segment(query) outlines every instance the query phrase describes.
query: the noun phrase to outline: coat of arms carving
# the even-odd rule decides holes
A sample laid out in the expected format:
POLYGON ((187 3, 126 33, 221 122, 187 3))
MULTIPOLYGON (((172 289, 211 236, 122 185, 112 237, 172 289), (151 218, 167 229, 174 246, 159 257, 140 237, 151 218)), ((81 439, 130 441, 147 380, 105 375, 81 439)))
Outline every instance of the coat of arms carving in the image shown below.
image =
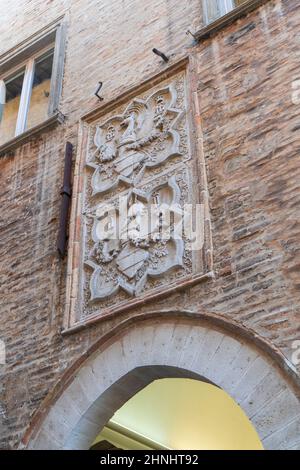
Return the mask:
POLYGON ((93 194, 106 192, 117 186, 121 181, 129 187, 138 183, 141 179, 146 169, 157 167, 171 157, 180 155, 179 145, 180 137, 176 127, 183 114, 176 106, 176 89, 171 85, 154 92, 147 100, 135 99, 129 104, 123 114, 114 116, 97 126, 94 138, 95 149, 88 164, 94 170, 92 181, 93 194))
POLYGON ((98 300, 111 296, 121 288, 130 295, 136 295, 140 293, 146 282, 148 277, 157 277, 174 268, 182 266, 183 258, 183 241, 174 235, 174 219, 177 213, 181 218, 180 197, 180 190, 173 175, 167 183, 155 188, 148 193, 134 189, 127 194, 119 207, 104 205, 98 207, 93 218, 92 238, 94 243, 93 247, 88 256, 86 263, 93 271, 90 282, 91 300, 98 300))
MULTIPOLYGON (((123 96, 120 104, 105 106, 103 112, 83 123, 81 128, 77 167, 77 183, 73 198, 73 223, 74 229, 71 233, 68 275, 68 325, 74 324, 106 314, 143 301, 155 293, 172 289, 196 276, 201 276, 205 271, 202 254, 202 245, 192 252, 188 247, 190 238, 185 231, 178 230, 186 220, 186 205, 195 206, 199 202, 198 193, 201 194, 201 187, 197 187, 199 179, 195 172, 195 163, 190 144, 190 118, 187 112, 187 95, 185 73, 182 69, 175 74, 159 79, 126 101, 123 96)), ((203 222, 205 218, 204 213, 195 217, 204 233, 203 222)))

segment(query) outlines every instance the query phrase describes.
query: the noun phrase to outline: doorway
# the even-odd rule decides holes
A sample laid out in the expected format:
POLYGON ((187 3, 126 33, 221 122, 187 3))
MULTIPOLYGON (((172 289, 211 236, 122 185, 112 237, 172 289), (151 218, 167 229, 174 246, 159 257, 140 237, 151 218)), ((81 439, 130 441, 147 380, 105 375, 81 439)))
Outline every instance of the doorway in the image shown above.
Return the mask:
MULTIPOLYGON (((206 320, 183 314, 174 318, 171 311, 169 318, 166 313, 136 318, 121 325, 98 340, 60 379, 45 400, 23 439, 23 446, 29 449, 90 449, 102 430, 123 406, 149 386, 156 387, 156 381, 163 379, 185 379, 212 386, 211 392, 224 391, 243 412, 256 430, 264 449, 290 449, 299 447, 300 408, 297 394, 298 384, 292 370, 287 371, 287 366, 268 345, 256 336, 253 341, 243 329, 241 335, 236 327, 234 332, 224 323, 215 325, 210 318, 206 320)), ((186 447, 190 443, 162 440, 156 429, 151 439, 161 445, 186 447)), ((184 434, 183 427, 186 423, 173 425, 176 437, 184 434)), ((231 418, 222 418, 217 414, 216 421, 229 422, 231 418)), ((214 402, 206 408, 212 411, 219 408, 214 402)), ((213 427, 216 437, 219 424, 213 427)), ((207 446, 203 438, 199 445, 207 446)), ((148 398, 147 406, 151 409, 151 402, 148 398)), ((203 397, 204 391, 195 395, 203 397)), ((173 392, 167 394, 168 402, 173 392)), ((202 407, 199 400, 195 407, 202 407)), ((207 419, 213 420, 211 414, 207 419)))
POLYGON ((211 384, 198 380, 179 378, 168 378, 153 381, 124 404, 113 416, 104 427, 95 440, 91 448, 95 450, 99 449, 150 450, 172 449, 177 450, 262 450, 263 447, 255 429, 244 412, 230 396, 223 390, 211 384))

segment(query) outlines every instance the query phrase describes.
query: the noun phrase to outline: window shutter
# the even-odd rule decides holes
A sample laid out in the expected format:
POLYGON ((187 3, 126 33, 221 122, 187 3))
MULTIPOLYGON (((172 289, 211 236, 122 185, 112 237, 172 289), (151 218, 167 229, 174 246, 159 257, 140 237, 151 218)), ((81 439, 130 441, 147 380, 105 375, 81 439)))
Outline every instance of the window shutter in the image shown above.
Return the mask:
POLYGON ((6 100, 6 88, 4 80, 0 80, 0 121, 1 123, 4 107, 6 100))

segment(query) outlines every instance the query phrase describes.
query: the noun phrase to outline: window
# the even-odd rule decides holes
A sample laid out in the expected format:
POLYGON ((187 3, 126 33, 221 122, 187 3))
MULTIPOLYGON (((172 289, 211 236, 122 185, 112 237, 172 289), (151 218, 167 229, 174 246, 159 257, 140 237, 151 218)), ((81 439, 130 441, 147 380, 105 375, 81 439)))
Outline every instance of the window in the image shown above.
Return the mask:
POLYGON ((235 8, 239 6, 248 1, 249 0, 204 0, 204 17, 207 24, 211 23, 221 17, 225 15, 235 8))
POLYGON ((40 35, 25 48, 23 43, 21 52, 8 53, 9 59, 0 63, 0 147, 31 129, 34 129, 57 113, 62 79, 63 61, 62 46, 64 46, 62 25, 56 25, 48 31, 40 35))

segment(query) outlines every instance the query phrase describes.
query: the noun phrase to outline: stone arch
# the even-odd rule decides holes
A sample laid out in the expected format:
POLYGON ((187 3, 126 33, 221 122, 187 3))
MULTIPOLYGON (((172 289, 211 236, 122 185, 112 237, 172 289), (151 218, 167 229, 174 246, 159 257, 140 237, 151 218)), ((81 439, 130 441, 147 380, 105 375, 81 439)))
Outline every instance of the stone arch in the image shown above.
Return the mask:
POLYGON ((281 354, 262 339, 240 326, 213 315, 198 315, 186 312, 165 312, 161 314, 155 312, 135 317, 123 323, 102 338, 70 368, 46 399, 22 441, 24 447, 31 449, 88 449, 98 433, 118 408, 136 393, 157 378, 172 377, 194 378, 212 383, 225 390, 242 408, 256 429, 265 449, 298 449, 300 445, 300 421, 299 378, 281 354))

